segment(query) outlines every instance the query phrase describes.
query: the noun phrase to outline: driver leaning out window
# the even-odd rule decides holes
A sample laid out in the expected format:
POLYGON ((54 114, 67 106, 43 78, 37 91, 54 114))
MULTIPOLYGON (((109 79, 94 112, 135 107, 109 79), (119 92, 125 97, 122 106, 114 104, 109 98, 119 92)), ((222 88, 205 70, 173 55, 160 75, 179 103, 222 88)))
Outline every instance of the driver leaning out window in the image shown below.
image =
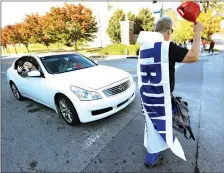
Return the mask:
POLYGON ((28 76, 28 72, 33 71, 38 69, 33 65, 35 64, 32 63, 27 61, 27 62, 24 63, 22 67, 20 66, 18 66, 17 71, 20 75, 24 77, 28 76))

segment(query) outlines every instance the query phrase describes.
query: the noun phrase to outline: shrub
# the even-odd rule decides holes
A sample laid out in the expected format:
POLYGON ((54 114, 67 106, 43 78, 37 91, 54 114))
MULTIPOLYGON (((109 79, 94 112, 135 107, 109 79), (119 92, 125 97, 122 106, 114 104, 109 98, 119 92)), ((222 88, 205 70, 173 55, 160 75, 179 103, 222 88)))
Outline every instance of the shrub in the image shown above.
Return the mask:
POLYGON ((128 49, 128 55, 138 55, 139 50, 140 46, 138 44, 134 45, 129 45, 127 46, 123 44, 112 44, 104 48, 100 51, 101 54, 106 55, 126 55, 126 49, 128 49))
POLYGON ((138 55, 138 53, 140 48, 141 47, 137 44, 133 45, 129 45, 127 46, 129 54, 128 52, 128 54, 131 55, 138 55))
POLYGON ((125 55, 126 51, 126 45, 122 44, 112 44, 108 46, 101 50, 100 53, 104 55, 125 55))

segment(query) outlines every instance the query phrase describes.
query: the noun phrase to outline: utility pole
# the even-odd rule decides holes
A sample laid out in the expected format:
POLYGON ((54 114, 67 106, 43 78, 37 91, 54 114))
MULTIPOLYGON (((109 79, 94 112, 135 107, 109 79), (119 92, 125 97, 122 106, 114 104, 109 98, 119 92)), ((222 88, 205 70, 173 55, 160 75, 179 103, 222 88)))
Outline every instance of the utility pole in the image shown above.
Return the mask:
POLYGON ((162 3, 160 11, 160 17, 164 16, 163 15, 163 1, 160 3, 162 3))
MULTIPOLYGON (((161 2, 162 4, 161 3, 160 13, 160 17, 164 16, 163 15, 163 1, 161 2)), ((153 4, 159 2, 157 1, 153 1, 153 4)))

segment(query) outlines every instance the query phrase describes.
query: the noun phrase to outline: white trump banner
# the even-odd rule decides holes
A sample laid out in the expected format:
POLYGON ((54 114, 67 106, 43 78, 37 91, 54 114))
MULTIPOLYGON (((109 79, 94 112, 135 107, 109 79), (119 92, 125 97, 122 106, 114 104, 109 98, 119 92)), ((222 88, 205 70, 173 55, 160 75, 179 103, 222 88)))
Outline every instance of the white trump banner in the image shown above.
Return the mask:
POLYGON ((137 41, 140 46, 140 50, 138 60, 137 69, 138 85, 140 92, 141 97, 142 111, 145 117, 145 126, 144 141, 144 145, 149 153, 156 153, 164 150, 170 148, 172 152, 184 160, 186 160, 183 150, 177 138, 173 135, 172 118, 172 109, 170 92, 169 73, 169 46, 170 42, 164 40, 163 36, 160 33, 141 31, 137 41))

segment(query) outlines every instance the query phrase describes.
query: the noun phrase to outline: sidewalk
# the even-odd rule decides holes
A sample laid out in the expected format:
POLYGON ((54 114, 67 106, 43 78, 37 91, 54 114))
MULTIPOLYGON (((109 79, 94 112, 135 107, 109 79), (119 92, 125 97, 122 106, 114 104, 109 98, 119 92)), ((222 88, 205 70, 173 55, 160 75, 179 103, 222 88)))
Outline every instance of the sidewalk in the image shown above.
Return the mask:
MULTIPOLYGON (((196 140, 187 140, 184 136, 177 132, 175 133, 183 148, 187 161, 185 162, 173 154, 169 149, 161 153, 164 155, 164 161, 163 165, 149 169, 144 166, 144 159, 146 151, 143 145, 144 123, 144 118, 140 110, 136 116, 101 152, 83 172, 164 172, 224 172, 224 159, 223 155, 224 147, 223 129, 224 119, 223 107, 224 103, 224 55, 217 56, 211 58, 203 57, 197 63, 187 64, 181 67, 176 75, 176 85, 174 94, 181 97, 189 103, 189 107, 192 127, 196 140)), ((139 94, 135 97, 140 101, 139 94)))

